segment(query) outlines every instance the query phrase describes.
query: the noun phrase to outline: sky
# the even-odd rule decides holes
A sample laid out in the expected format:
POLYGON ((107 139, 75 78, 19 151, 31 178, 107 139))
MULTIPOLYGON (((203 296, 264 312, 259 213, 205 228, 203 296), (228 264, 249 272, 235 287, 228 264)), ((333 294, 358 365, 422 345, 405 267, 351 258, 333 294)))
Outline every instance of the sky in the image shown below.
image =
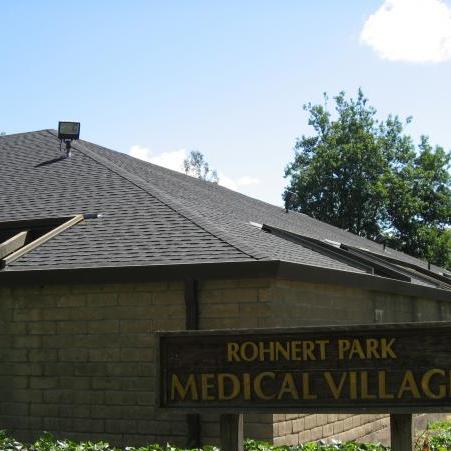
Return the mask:
POLYGON ((0 0, 0 130, 8 134, 56 127, 59 120, 81 121, 81 138, 177 170, 182 170, 183 160, 191 149, 202 152, 212 168, 218 171, 220 184, 276 205, 282 205, 281 194, 288 182, 283 176, 285 167, 293 158, 296 138, 311 132, 302 104, 322 102, 323 91, 332 97, 342 90, 354 97, 360 86, 382 120, 391 113, 401 117, 414 116, 407 130, 417 141, 421 134, 429 135, 432 143, 451 149, 451 2, 442 0, 339 0, 218 1, 80 0, 76 2, 0 0))

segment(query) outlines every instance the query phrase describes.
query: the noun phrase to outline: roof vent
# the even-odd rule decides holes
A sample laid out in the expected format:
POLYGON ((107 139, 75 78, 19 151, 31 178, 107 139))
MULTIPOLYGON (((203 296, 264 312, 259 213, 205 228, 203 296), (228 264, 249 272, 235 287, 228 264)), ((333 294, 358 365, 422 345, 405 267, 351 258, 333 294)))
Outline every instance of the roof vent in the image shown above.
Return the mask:
POLYGON ((58 139, 60 139, 60 151, 61 149, 61 145, 64 140, 66 151, 66 158, 71 157, 71 144, 73 140, 78 140, 80 132, 80 122, 64 122, 60 121, 58 127, 58 139))

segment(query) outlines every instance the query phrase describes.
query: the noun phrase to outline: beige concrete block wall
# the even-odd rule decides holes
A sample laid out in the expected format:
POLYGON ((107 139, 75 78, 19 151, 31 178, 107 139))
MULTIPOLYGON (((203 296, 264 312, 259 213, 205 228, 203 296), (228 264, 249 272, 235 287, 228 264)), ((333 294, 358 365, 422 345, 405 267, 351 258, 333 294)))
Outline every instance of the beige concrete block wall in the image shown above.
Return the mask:
MULTIPOLYGON (((449 303, 379 292, 373 292, 324 284, 311 284, 302 282, 285 280, 274 280, 267 294, 271 315, 261 320, 260 324, 266 327, 335 324, 359 324, 366 323, 447 320, 451 319, 451 311, 449 303)), ((293 445, 321 439, 372 441, 389 441, 389 418, 385 415, 315 414, 311 415, 295 414, 274 415, 274 427, 273 431, 274 443, 278 445, 293 445)))
MULTIPOLYGON (((179 330, 185 327, 184 287, 182 281, 140 284, 118 284, 0 288, 0 427, 14 430, 18 438, 28 440, 46 430, 77 439, 108 440, 117 445, 170 441, 179 445, 185 445, 187 431, 185 416, 155 411, 155 346, 152 333, 158 330, 179 330)), ((266 279, 204 281, 199 284, 200 329, 297 326, 320 324, 345 324, 380 321, 403 321, 451 318, 449 304, 335 286, 266 279)), ((246 417, 245 434, 249 437, 285 443, 294 442, 294 434, 302 441, 310 434, 330 437, 353 431, 353 438, 361 438, 366 429, 380 426, 381 417, 344 419, 331 422, 318 415, 303 415, 280 417, 273 427, 272 415, 254 415, 246 417)), ((203 438, 205 443, 218 441, 218 421, 213 417, 203 416, 203 438)))
POLYGON ((274 415, 274 425, 273 429, 274 439, 274 444, 279 445, 295 445, 311 441, 316 441, 322 439, 328 440, 333 439, 343 441, 356 440, 365 441, 369 439, 368 435, 372 436, 371 440, 379 436, 381 432, 388 433, 389 417, 382 415, 362 415, 340 414, 312 414, 308 415, 296 414, 282 414, 280 415, 274 415))
POLYGON ((148 284, 65 286, 55 286, 1 289, 0 302, 0 428, 11 429, 19 439, 31 440, 44 430, 75 439, 106 440, 118 445, 169 441, 184 444, 186 434, 186 422, 184 416, 158 414, 155 410, 155 344, 152 332, 157 330, 184 329, 185 313, 183 283, 152 283, 148 284))
MULTIPOLYGON (((379 442, 388 445, 390 444, 390 438, 389 417, 385 415, 368 415, 334 414, 299 415, 295 414, 287 415, 274 415, 274 424, 273 429, 275 445, 295 445, 321 439, 328 442, 332 440, 345 441, 357 440, 361 442, 379 442)), ((414 415, 414 428, 416 434, 420 434, 426 429, 428 422, 447 419, 450 415, 442 414, 414 415)))
MULTIPOLYGON (((260 326, 261 318, 265 318, 270 314, 267 298, 273 284, 271 279, 244 279, 242 280, 222 280, 204 281, 199 284, 199 301, 200 329, 256 328, 260 326)), ((245 437, 250 437, 259 440, 271 441, 273 432, 273 422, 271 414, 245 414, 244 429, 245 437)), ((219 416, 208 416, 202 415, 202 439, 204 443, 219 444, 219 416)))
MULTIPOLYGON (((272 442, 273 438, 273 414, 244 414, 244 437, 268 442, 272 442)), ((202 427, 202 442, 205 444, 220 445, 219 434, 219 415, 201 415, 202 427)))

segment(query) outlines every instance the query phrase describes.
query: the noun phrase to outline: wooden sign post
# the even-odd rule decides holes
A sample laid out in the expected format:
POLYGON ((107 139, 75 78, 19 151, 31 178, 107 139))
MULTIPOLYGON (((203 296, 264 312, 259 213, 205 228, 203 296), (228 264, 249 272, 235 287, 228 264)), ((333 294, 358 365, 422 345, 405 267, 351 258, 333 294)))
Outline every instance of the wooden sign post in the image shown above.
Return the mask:
POLYGON ((391 447, 391 451, 412 451, 413 437, 413 431, 412 414, 390 414, 390 425, 391 447))
POLYGON ((242 449, 242 412, 359 413, 389 413, 391 417, 392 451, 412 450, 412 413, 451 412, 451 322, 357 326, 337 326, 304 328, 219 331, 169 332, 159 334, 160 371, 159 386, 159 407, 187 412, 209 412, 221 414, 221 433, 224 451, 242 449))
POLYGON ((220 417, 220 429, 221 451, 243 451, 243 414, 221 414, 220 417))

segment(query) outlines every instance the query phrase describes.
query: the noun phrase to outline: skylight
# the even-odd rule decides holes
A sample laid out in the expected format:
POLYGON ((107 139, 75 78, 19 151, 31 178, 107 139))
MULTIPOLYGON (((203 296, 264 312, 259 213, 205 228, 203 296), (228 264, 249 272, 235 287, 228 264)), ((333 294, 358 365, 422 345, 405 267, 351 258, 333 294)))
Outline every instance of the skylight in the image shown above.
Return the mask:
POLYGON ((262 224, 262 230, 275 235, 288 241, 298 244, 322 254, 343 262, 351 266, 362 269, 368 273, 406 282, 412 282, 412 279, 425 282, 437 287, 447 289, 451 287, 451 279, 444 274, 438 274, 420 266, 397 259, 390 258, 385 255, 378 254, 365 249, 353 247, 327 239, 323 241, 292 232, 273 226, 262 224))

